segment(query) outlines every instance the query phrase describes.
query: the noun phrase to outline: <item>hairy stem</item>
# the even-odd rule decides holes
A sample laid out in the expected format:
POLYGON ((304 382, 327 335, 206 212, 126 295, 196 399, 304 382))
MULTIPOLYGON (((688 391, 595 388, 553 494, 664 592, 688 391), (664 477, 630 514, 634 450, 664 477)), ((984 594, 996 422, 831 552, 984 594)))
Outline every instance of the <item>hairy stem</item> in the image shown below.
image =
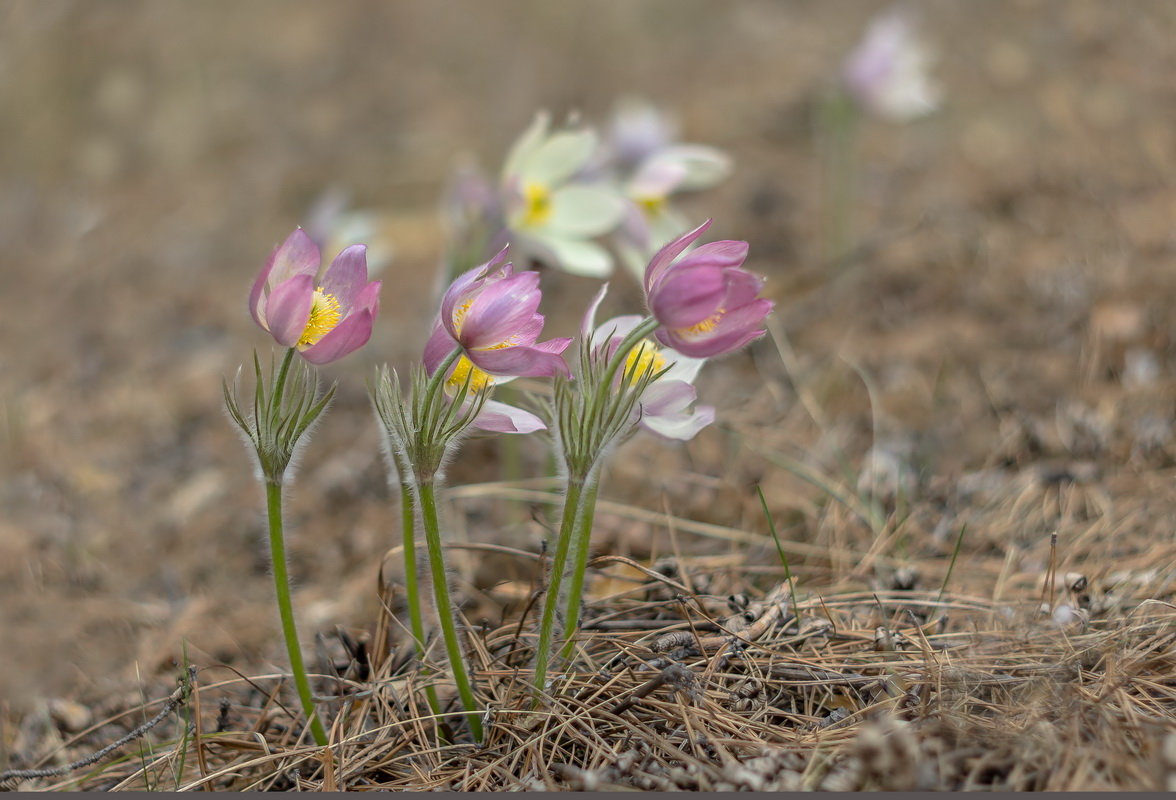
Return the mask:
POLYGON ((423 480, 417 479, 416 493, 420 506, 428 553, 436 608, 450 665, 460 698, 467 713, 467 719, 475 740, 480 743, 484 738, 480 715, 466 667, 457 632, 454 607, 449 592, 445 565, 441 542, 433 481, 431 477, 423 480))
MULTIPOLYGON (((418 657, 423 664, 425 656, 425 630, 420 596, 415 549, 415 503, 411 484, 401 483, 401 503, 404 565, 405 569, 405 585, 410 618, 410 626, 415 641, 418 657)), ((429 684, 426 688, 426 696, 430 709, 434 715, 440 715, 440 705, 435 687, 429 684)))
POLYGON ((569 475, 565 496, 562 518, 550 571, 549 583, 546 588, 536 655, 534 678, 534 689, 541 695, 544 690, 554 634, 556 613, 560 596, 560 588, 565 570, 584 484, 582 479, 569 475))
POLYGON ((565 642, 560 655, 563 659, 569 658, 576 642, 574 637, 579 624, 594 515, 599 486, 599 472, 595 471, 588 481, 580 498, 576 512, 572 537, 575 553, 575 560, 570 572, 567 593, 564 627, 565 642))
POLYGON ((265 486, 267 503, 271 557, 277 601, 287 650, 295 682, 304 712, 308 719, 312 735, 317 745, 326 747, 328 739, 321 721, 317 715, 300 647, 292 606, 285 550, 282 515, 282 487, 280 483, 267 482, 265 486))

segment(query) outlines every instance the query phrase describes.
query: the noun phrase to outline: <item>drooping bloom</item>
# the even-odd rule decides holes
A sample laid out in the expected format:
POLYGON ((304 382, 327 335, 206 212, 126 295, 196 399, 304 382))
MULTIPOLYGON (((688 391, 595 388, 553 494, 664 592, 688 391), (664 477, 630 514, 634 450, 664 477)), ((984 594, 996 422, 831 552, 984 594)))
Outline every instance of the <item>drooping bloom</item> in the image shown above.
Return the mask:
POLYGON ((374 318, 378 310, 379 281, 368 281, 365 245, 353 245, 343 250, 320 276, 321 258, 319 248, 302 229, 298 228, 273 252, 253 285, 249 300, 250 311, 255 321, 281 345, 295 348, 306 361, 315 364, 325 364, 346 356, 366 343, 371 335, 374 318))
MULTIPOLYGON (((643 339, 630 350, 616 380, 635 380, 647 371, 664 373, 647 386, 638 401, 639 423, 647 429, 666 438, 683 441, 691 439, 702 429, 714 421, 715 411, 714 407, 698 405, 691 410, 697 395, 693 382, 706 360, 686 356, 670 348, 662 347, 651 339, 643 339)), ((635 315, 618 316, 596 326, 594 321, 596 311, 607 290, 606 284, 590 304, 582 324, 582 336, 593 343, 593 348, 610 356, 630 332, 641 323, 642 317, 635 315)))
POLYGON ((928 48, 920 38, 911 19, 897 8, 876 18, 871 24, 860 44, 846 59, 843 69, 843 81, 850 92, 868 111, 901 123, 933 112, 941 103, 941 91, 929 78, 930 54, 928 48))
POLYGON ((604 277, 611 273, 612 261, 607 250, 590 240, 612 230, 621 220, 624 205, 618 193, 604 182, 575 180, 578 173, 589 164, 597 147, 597 135, 589 129, 549 133, 549 117, 540 113, 532 125, 514 145, 504 165, 502 179, 506 202, 506 224, 519 251, 537 257, 571 273, 592 277, 604 277))
POLYGON ((764 334, 763 322, 774 306, 773 302, 759 296, 764 278, 741 268, 749 250, 746 242, 726 240, 707 243, 682 256, 683 252, 700 237, 710 224, 709 220, 665 245, 648 264, 645 274, 646 299, 650 311, 660 325, 654 334, 658 341, 684 355, 696 358, 708 358, 733 352, 764 334))
MULTIPOLYGON (((443 297, 441 311, 425 348, 423 363, 431 376, 456 348, 462 350, 446 378, 446 392, 452 395, 467 384, 471 393, 478 393, 514 377, 545 377, 570 374, 561 354, 571 342, 567 337, 538 342, 545 318, 536 312, 541 300, 538 273, 528 271, 515 274, 503 251, 488 263, 463 274, 451 285, 443 297)), ((526 432, 544 427, 536 416, 502 403, 488 400, 476 424, 487 429, 508 432, 526 432)))

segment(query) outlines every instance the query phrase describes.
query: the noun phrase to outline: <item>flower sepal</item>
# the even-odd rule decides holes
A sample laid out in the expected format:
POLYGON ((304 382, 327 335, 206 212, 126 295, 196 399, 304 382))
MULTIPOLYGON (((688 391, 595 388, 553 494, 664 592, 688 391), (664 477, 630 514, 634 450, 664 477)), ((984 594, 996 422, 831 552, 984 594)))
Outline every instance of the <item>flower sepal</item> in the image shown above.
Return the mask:
POLYGON ((316 370, 301 360, 294 363, 293 355, 295 350, 290 348, 279 366, 271 360, 268 371, 263 371, 260 358, 254 351, 254 370, 255 378, 252 410, 243 411, 237 397, 240 379, 240 368, 231 387, 227 380, 223 384, 226 408, 231 418, 240 430, 247 444, 255 452, 261 477, 267 484, 277 485, 281 484, 300 446, 305 443, 307 434, 334 397, 337 385, 333 384, 325 391, 321 391, 316 370))

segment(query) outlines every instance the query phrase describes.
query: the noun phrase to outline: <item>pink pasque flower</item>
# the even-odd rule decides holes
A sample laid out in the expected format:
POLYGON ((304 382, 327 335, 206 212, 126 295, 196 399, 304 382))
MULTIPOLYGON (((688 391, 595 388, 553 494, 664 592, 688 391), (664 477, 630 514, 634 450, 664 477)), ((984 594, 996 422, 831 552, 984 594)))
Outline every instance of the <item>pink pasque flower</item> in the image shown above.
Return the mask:
POLYGON ((762 323, 774 306, 774 302, 758 296, 764 282, 762 277, 741 268, 747 256, 747 242, 726 240, 703 244, 682 258, 678 258, 712 224, 709 219, 697 228, 669 242, 655 255, 646 268, 645 279, 646 296, 649 310, 661 325, 655 333, 657 340, 684 355, 696 358, 709 358, 733 352, 764 334, 762 323))
MULTIPOLYGON (((425 348, 423 361, 428 374, 432 375, 449 354, 460 346, 462 352, 446 376, 445 389, 451 396, 468 381, 470 392, 477 393, 517 377, 545 377, 570 374, 561 354, 572 341, 567 337, 538 342, 545 318, 536 312, 541 299, 538 272, 514 273, 512 263, 503 263, 505 248, 493 260, 458 277, 444 295, 440 314, 425 348)), ((490 399, 486 402, 474 425, 483 429, 511 433, 526 433, 545 428, 536 415, 490 399)))
POLYGON ((253 285, 249 300, 249 308, 254 320, 282 346, 296 348, 304 359, 313 364, 326 364, 348 355, 369 340, 378 306, 380 281, 368 282, 365 245, 353 245, 343 250, 319 278, 321 259, 319 248, 302 229, 298 228, 273 252, 253 285))
POLYGON ((504 263, 505 249, 489 262, 459 276, 445 293, 440 314, 425 349, 424 362, 430 374, 448 354, 458 347, 473 366, 492 376, 513 377, 545 377, 570 374, 561 354, 572 340, 567 338, 537 342, 545 318, 536 312, 543 293, 539 290, 539 273, 531 271, 514 273, 512 263, 504 263))
MULTIPOLYGON (((691 409, 697 396, 693 383, 705 361, 683 355, 669 348, 660 347, 652 340, 646 339, 637 343, 629 352, 616 380, 623 380, 626 374, 637 377, 647 370, 666 372, 647 386, 638 401, 639 424, 650 431, 666 438, 682 441, 692 439, 699 431, 714 422, 715 407, 699 405, 691 409)), ((595 350, 612 355, 625 337, 642 322, 642 317, 635 315, 617 316, 595 327, 595 312, 608 291, 606 283, 592 301, 583 319, 581 333, 585 341, 591 341, 595 350)))

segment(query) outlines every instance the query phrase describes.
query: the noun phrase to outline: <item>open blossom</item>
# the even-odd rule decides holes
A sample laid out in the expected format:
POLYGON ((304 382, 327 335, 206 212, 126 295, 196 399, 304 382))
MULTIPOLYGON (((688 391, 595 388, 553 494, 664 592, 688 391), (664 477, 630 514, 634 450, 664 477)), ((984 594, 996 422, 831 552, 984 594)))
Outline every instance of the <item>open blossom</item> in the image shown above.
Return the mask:
POLYGON ((379 281, 368 281, 365 245, 353 245, 343 250, 320 276, 321 257, 319 248, 302 229, 298 228, 273 252, 253 285, 249 300, 250 311, 255 321, 281 345, 296 348, 304 359, 315 364, 324 364, 342 358, 365 344, 371 335, 374 318, 378 310, 379 281))
POLYGON ((532 125, 514 145, 504 165, 502 180, 506 198, 506 223, 516 247, 570 273, 593 277, 605 277, 612 271, 612 261, 606 249, 589 240, 609 232, 619 223, 623 212, 622 199, 606 183, 575 180, 579 172, 589 164, 597 147, 597 135, 591 130, 549 132, 549 117, 540 113, 532 125))
POLYGON ((843 79, 848 89, 866 109, 883 117, 902 122, 925 115, 935 110, 940 103, 941 93, 928 76, 930 54, 908 16, 899 10, 893 10, 873 20, 860 45, 848 56, 843 69, 843 79))
MULTIPOLYGON (((693 383, 704 363, 704 359, 692 358, 658 344, 650 338, 637 343, 629 352, 616 380, 635 380, 647 371, 665 373, 648 385, 638 401, 639 423, 647 429, 666 438, 685 441, 691 439, 702 429, 714 421, 715 409, 710 406, 692 406, 697 396, 693 383)), ((582 336, 593 343, 594 348, 603 353, 612 354, 622 341, 643 319, 638 315, 617 316, 597 326, 594 322, 596 311, 607 290, 606 284, 598 293, 587 310, 582 325, 582 336)))
MULTIPOLYGON (((468 383, 470 393, 479 393, 515 377, 545 377, 570 374, 561 354, 571 342, 567 337, 538 342, 545 318, 536 312, 541 299, 538 274, 532 271, 515 273, 503 250, 491 261, 459 276, 444 295, 440 314, 425 348, 423 363, 430 376, 456 348, 462 350, 446 378, 445 389, 450 396, 468 383)), ((536 416, 502 403, 487 401, 476 423, 480 428, 508 432, 528 432, 544 427, 536 416)))
POLYGON ((749 250, 746 242, 725 240, 704 244, 684 256, 683 252, 700 237, 710 224, 709 220, 665 245, 648 264, 645 275, 646 296, 649 309, 660 325, 655 334, 658 341, 682 354, 697 358, 708 358, 733 352, 764 334, 763 322, 774 306, 773 302, 759 296, 764 278, 741 268, 749 250))

